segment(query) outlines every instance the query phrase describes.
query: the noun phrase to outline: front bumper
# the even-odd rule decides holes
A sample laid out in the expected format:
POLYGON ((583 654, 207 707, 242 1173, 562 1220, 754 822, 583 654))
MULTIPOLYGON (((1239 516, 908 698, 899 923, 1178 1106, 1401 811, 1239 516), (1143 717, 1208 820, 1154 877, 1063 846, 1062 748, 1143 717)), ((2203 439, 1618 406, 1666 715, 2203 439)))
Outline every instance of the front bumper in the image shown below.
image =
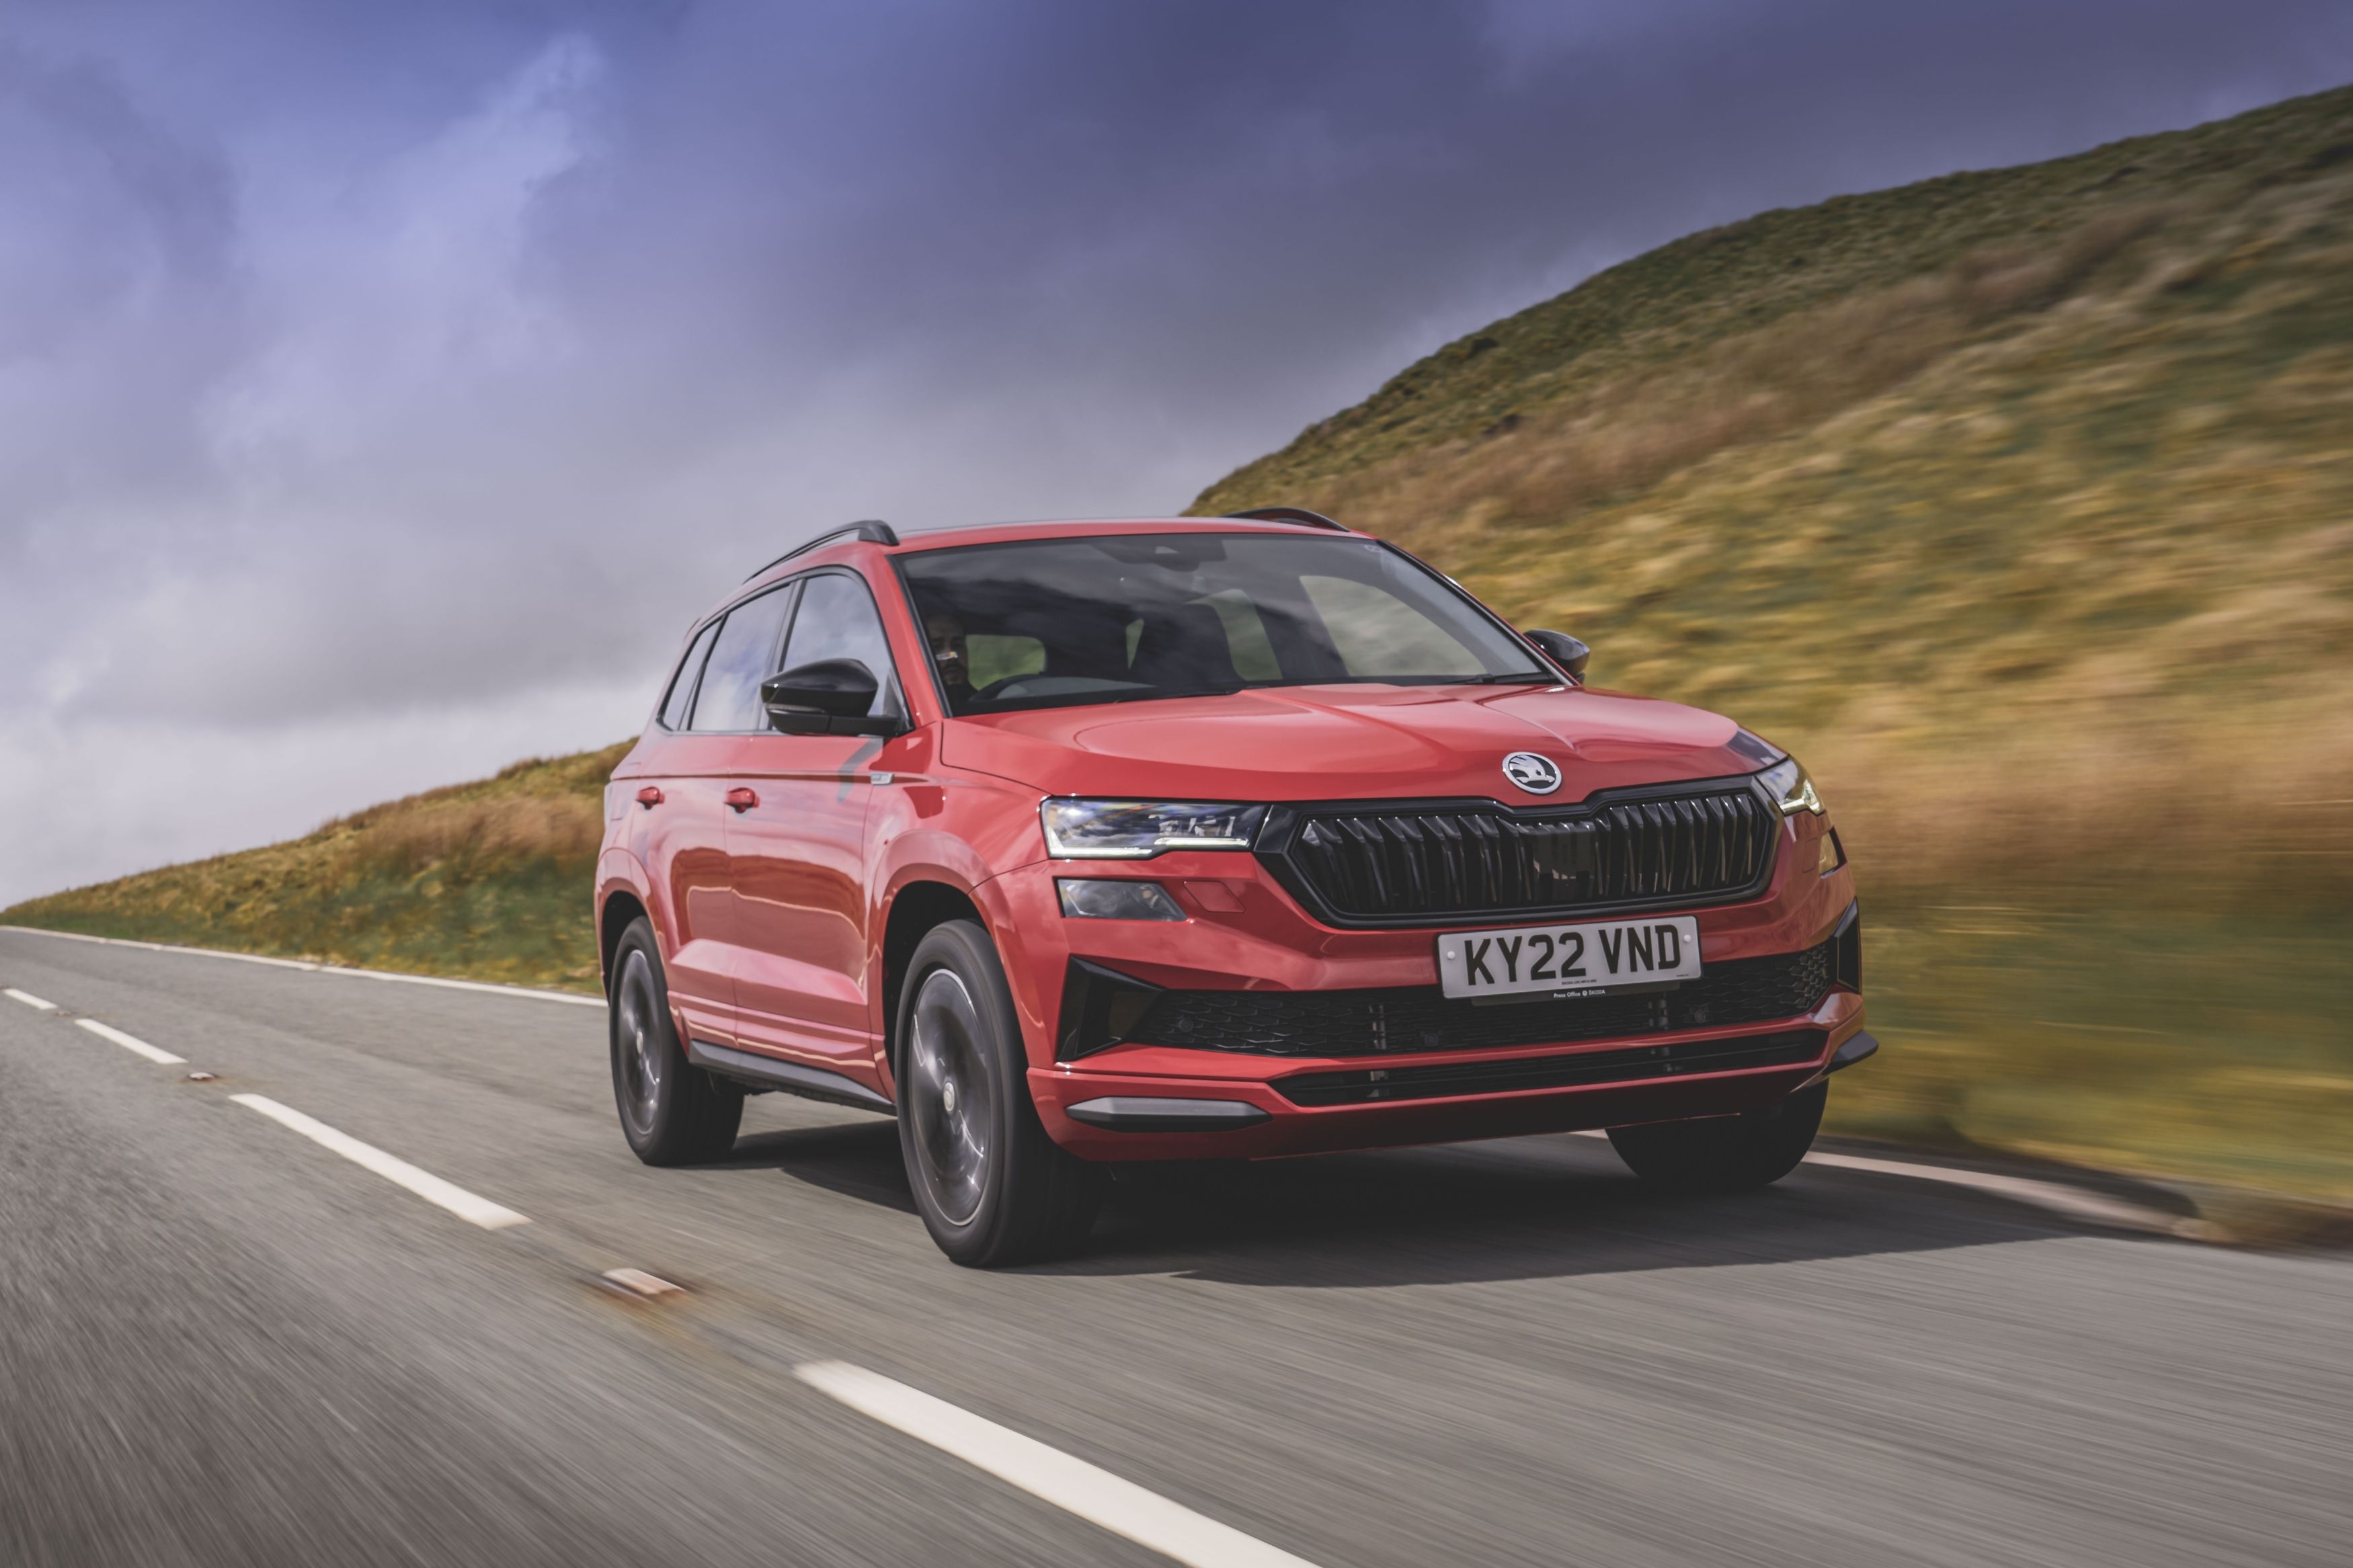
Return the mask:
POLYGON ((1028 1078, 1041 1120, 1057 1142, 1085 1158, 1111 1161, 1266 1157, 1588 1129, 1739 1112, 1782 1098, 1830 1071, 1833 1055, 1864 1028, 1862 997, 1841 989, 1807 1015, 1772 1025, 1483 1052, 1398 1053, 1377 1059, 1275 1058, 1141 1045, 1119 1047, 1076 1062, 1032 1068, 1028 1078), (1235 1115, 1228 1126, 1207 1125, 1198 1112, 1182 1128, 1157 1130, 1141 1116, 1122 1124, 1093 1108, 1103 1101, 1224 1101, 1250 1108, 1259 1115, 1235 1115), (1498 1068, 1537 1080, 1571 1077, 1587 1062, 1600 1080, 1468 1093, 1431 1092, 1410 1078, 1416 1070, 1498 1068), (1303 1105, 1293 1095, 1315 1099, 1334 1077, 1359 1078, 1386 1073, 1404 1098, 1303 1105), (1706 1071, 1707 1047, 1752 1047, 1775 1058, 1772 1065, 1706 1071))
MULTIPOLYGON (((1777 1100, 1831 1069, 1833 1055, 1863 1030, 1862 996, 1841 984, 1802 1014, 1724 1027, 1688 1027, 1557 1043, 1330 1057, 1120 1044, 1063 1060, 1061 1004, 1072 959, 1167 988, 1253 992, 1312 992, 1436 984, 1435 930, 1341 931, 1316 921, 1245 852, 1186 852, 1137 863, 1039 862, 991 879, 995 915, 1019 933, 1008 969, 1025 1032, 1030 1088, 1045 1129, 1060 1144, 1086 1158, 1109 1161, 1264 1157, 1596 1128, 1737 1112, 1777 1100), (1132 876, 1159 882, 1186 913, 1183 922, 1064 920, 1052 889, 1055 876, 1132 876), (1101 1101, 1225 1101, 1250 1112, 1113 1110, 1101 1101)), ((1816 871, 1822 818, 1790 822, 1765 890, 1738 903, 1682 910, 1699 920, 1703 962, 1711 964, 1794 952, 1827 941, 1855 898, 1850 870, 1816 871)))

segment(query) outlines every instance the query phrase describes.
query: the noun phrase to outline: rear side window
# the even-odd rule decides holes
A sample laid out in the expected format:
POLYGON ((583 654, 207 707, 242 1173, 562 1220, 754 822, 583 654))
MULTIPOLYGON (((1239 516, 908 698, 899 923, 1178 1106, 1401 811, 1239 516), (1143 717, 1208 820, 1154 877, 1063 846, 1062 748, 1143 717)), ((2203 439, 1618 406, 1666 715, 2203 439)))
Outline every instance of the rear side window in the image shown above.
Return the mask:
POLYGON ((782 668, 787 669, 821 660, 845 658, 862 662, 877 679, 879 689, 871 710, 875 715, 899 712, 893 665, 886 636, 871 594, 860 580, 842 573, 823 573, 805 580, 800 605, 793 623, 782 668))
POLYGON ((694 702, 691 728, 697 731, 746 731, 768 728, 758 693, 759 683, 778 669, 777 654, 792 595, 789 587, 772 591, 733 607, 721 624, 694 702))
POLYGON ((718 630, 719 623, 713 622, 703 628, 695 637, 675 676, 662 707, 659 721, 664 727, 674 731, 685 728, 692 702, 697 680, 712 641, 718 630))

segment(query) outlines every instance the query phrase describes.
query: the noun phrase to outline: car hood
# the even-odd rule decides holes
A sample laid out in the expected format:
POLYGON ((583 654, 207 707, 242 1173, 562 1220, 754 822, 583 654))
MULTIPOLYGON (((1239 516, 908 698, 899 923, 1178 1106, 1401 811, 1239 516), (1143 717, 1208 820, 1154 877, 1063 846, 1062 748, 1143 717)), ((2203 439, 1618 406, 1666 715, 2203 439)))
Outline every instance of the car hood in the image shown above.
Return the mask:
POLYGON ((1020 782, 1047 794, 1145 798, 1269 801, 1381 798, 1487 797, 1515 805, 1569 804, 1607 788, 1750 773, 1757 763, 1728 747, 1738 730, 1729 719, 1671 702, 1584 689, 1345 685, 1246 691, 1229 695, 1030 710, 949 721, 943 728, 942 762, 1020 782), (1556 763, 1565 776, 1558 791, 1540 797, 1519 789, 1502 772, 1505 756, 1532 752, 1556 763))

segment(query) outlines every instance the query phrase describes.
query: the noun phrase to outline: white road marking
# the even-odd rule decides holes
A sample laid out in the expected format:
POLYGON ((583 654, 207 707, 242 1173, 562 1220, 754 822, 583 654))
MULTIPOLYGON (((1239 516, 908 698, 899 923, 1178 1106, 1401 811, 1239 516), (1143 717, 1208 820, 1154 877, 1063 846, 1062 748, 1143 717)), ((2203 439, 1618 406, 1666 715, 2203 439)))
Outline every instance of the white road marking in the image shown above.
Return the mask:
POLYGON ((128 1049, 153 1062, 165 1065, 185 1064, 185 1058, 164 1050, 92 1018, 83 1017, 74 1020, 80 1028, 128 1049))
POLYGON ((1168 1500, 1109 1472, 902 1384, 848 1363, 823 1361, 796 1367, 796 1377, 839 1402, 1113 1532, 1193 1568, 1313 1568, 1305 1561, 1168 1500))
POLYGON ((2070 1185, 1972 1170, 1820 1152, 1806 1155, 1806 1163, 1936 1182, 1982 1192, 2104 1226, 2202 1240, 2219 1239, 2221 1234, 2211 1222, 2171 1214, 2070 1185))
MULTIPOLYGON (((1805 1156, 1804 1163, 1950 1184, 1978 1191, 2075 1218, 2110 1226, 2204 1241, 2227 1240, 2227 1233, 2210 1221, 2172 1214, 2066 1184, 1965 1169, 1816 1151, 1805 1156)), ((1606 1139, 1609 1134, 1601 1130, 1579 1131, 1573 1135, 1606 1139)))
POLYGON ((58 1009, 56 1005, 21 990, 11 987, 0 990, 0 994, 4 994, 22 1004, 38 1010, 55 1013, 58 1009))
POLYGON ((239 1093, 229 1098, 480 1227, 496 1229, 528 1223, 528 1216, 481 1197, 275 1100, 256 1094, 239 1093))
POLYGON ((153 952, 237 961, 326 974, 387 981, 605 1008, 605 998, 556 991, 403 973, 368 970, 223 950, 196 948, 11 925, 0 927, 0 931, 153 952))

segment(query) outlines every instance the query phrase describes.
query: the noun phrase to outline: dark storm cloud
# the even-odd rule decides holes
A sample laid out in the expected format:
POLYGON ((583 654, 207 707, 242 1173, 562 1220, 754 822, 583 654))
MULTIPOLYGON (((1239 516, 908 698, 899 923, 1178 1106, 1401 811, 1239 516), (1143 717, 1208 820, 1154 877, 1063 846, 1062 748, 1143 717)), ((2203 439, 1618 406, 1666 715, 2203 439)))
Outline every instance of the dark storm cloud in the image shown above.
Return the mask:
MULTIPOLYGON (((151 853, 216 847, 208 835, 297 826, 377 748, 387 789, 432 781, 530 747, 589 742, 632 727, 683 618, 754 563, 829 520, 1161 510, 1375 385, 1412 356, 1672 236, 1753 211, 2190 122, 2353 76, 2353 22, 2340 5, 1737 3, 1032 3, 339 5, 237 0, 204 6, 89 1, 0 21, 0 731, 34 801, 177 725, 182 756, 213 756, 151 853), (215 808, 263 735, 276 773, 233 825, 215 808)), ((72 837, 31 805, 34 832, 72 837)))

